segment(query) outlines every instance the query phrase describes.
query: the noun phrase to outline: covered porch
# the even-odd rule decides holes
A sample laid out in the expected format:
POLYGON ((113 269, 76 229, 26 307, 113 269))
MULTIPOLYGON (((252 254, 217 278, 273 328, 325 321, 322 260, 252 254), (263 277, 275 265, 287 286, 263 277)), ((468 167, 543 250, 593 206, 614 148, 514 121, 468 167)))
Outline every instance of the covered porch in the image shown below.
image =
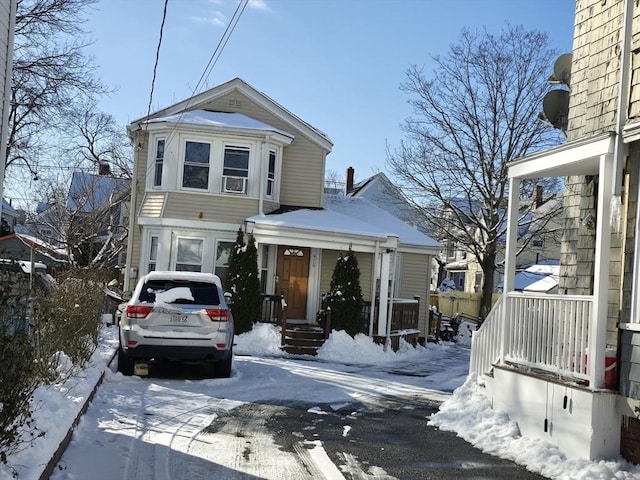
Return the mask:
POLYGON ((485 388, 496 409, 505 411, 518 423, 522 434, 549 439, 560 446, 571 458, 597 458, 618 454, 621 417, 615 412, 616 380, 611 368, 615 358, 615 351, 607 350, 607 331, 609 288, 609 268, 613 215, 611 206, 614 199, 615 184, 620 181, 620 160, 616 160, 615 134, 606 134, 574 142, 513 162, 509 168, 509 196, 504 293, 478 331, 473 336, 470 371, 485 388), (518 248, 519 194, 521 182, 527 178, 590 176, 598 178, 593 267, 592 293, 587 295, 559 294, 541 294, 515 291, 516 255, 518 248))

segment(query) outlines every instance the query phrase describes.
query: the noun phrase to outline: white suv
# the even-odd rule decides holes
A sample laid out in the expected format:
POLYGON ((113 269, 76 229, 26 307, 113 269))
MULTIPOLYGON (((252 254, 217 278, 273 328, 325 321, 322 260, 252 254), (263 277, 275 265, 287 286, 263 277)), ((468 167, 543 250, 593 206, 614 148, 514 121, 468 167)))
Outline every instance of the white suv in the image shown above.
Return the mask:
POLYGON ((229 377, 231 373, 234 326, 232 315, 225 301, 219 277, 210 273, 166 271, 154 271, 140 279, 119 321, 119 337, 118 370, 125 375, 133 375, 136 362, 144 363, 161 359, 201 362, 212 365, 212 375, 220 377, 229 377))

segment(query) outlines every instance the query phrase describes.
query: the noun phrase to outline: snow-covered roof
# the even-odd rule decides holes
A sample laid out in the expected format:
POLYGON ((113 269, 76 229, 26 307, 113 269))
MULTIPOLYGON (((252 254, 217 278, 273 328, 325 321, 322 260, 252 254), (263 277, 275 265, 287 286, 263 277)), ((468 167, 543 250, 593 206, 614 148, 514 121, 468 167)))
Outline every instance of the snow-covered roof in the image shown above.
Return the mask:
POLYGON ((400 244, 439 249, 442 247, 439 242, 421 232, 416 228, 410 226, 394 215, 377 206, 367 198, 336 195, 334 196, 326 195, 324 204, 325 208, 340 213, 349 217, 353 220, 360 220, 372 225, 379 226, 390 234, 398 236, 400 244))
POLYGON ((326 209, 311 209, 302 208, 291 211, 282 213, 265 215, 254 215, 246 220, 261 225, 269 225, 290 228, 296 228, 321 232, 346 234, 353 235, 363 235, 371 237, 377 237, 382 240, 386 239, 388 235, 393 235, 390 231, 334 211, 326 209))
MULTIPOLYGON (((558 286, 559 282, 559 278, 560 266, 558 262, 551 264, 539 264, 533 265, 522 271, 517 273, 514 278, 514 290, 519 291, 545 293, 549 292, 558 286)), ((503 282, 501 282, 498 288, 503 288, 503 282)))
POLYGON ((265 123, 242 114, 201 110, 194 110, 171 115, 149 119, 149 124, 158 123, 177 123, 213 127, 223 129, 236 129, 251 130, 269 132, 274 132, 289 138, 293 139, 294 135, 265 123))
POLYGON ((112 195, 129 186, 131 180, 124 178, 118 178, 102 175, 96 175, 85 172, 77 171, 73 173, 67 201, 67 208, 72 211, 90 212, 104 204, 110 199, 112 195))
POLYGON ((364 236, 385 241, 388 237, 396 237, 401 246, 432 250, 435 254, 441 247, 439 243, 406 224, 396 217, 381 209, 365 198, 358 198, 326 195, 325 200, 325 209, 312 209, 302 208, 282 213, 251 216, 247 220, 258 225, 267 225, 308 230, 334 234, 341 234, 357 236, 364 236))

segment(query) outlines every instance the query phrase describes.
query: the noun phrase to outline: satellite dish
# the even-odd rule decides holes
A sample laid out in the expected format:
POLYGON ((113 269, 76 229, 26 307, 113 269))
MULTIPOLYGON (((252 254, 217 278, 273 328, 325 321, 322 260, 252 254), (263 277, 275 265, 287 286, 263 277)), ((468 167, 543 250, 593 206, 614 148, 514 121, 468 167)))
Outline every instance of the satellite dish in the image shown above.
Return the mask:
POLYGON ((562 89, 556 89, 548 92, 543 99, 543 109, 544 115, 549 122, 556 128, 566 131, 569 106, 569 92, 562 89))
POLYGON ((548 80, 553 83, 561 83, 566 85, 570 85, 571 70, 572 58, 572 54, 568 53, 562 55, 555 61, 553 69, 553 73, 548 80))

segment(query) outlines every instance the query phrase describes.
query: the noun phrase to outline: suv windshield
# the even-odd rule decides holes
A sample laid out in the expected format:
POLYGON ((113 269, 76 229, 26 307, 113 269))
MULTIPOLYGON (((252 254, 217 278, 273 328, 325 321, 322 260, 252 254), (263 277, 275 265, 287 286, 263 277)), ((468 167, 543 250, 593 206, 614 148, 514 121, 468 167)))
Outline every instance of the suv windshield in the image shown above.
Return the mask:
POLYGON ((212 305, 220 305, 220 300, 218 293, 218 289, 216 285, 208 282, 166 280, 153 280, 145 283, 141 291, 139 299, 139 302, 177 304, 212 305))

